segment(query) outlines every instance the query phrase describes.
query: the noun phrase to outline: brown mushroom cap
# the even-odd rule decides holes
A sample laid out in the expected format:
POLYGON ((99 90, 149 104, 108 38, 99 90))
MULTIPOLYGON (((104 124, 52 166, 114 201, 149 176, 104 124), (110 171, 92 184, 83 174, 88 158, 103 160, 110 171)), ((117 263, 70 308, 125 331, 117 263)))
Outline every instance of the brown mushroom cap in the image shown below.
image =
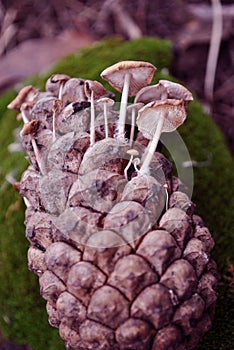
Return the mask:
POLYGON ((10 109, 20 111, 21 105, 25 102, 27 102, 32 101, 38 92, 38 90, 31 85, 27 86, 26 86, 21 89, 18 94, 12 102, 7 106, 9 110, 10 109))
POLYGON ((53 74, 46 82, 46 91, 48 91, 56 95, 58 94, 61 83, 63 83, 63 84, 70 79, 70 76, 69 76, 65 74, 56 73, 58 74, 53 74))
POLYGON ((98 99, 107 95, 108 93, 107 91, 101 83, 95 80, 85 80, 84 87, 85 94, 88 99, 92 98, 91 97, 91 93, 93 90, 94 98, 94 99, 98 99))
POLYGON ((164 121, 162 129, 162 132, 170 132, 176 130, 178 126, 180 126, 185 120, 187 115, 185 109, 183 100, 168 99, 161 101, 156 101, 151 102, 146 105, 138 112, 137 123, 139 129, 143 134, 147 138, 151 140, 154 136, 160 118, 164 117, 164 121))
POLYGON ((40 125, 40 121, 38 120, 33 120, 28 123, 24 124, 24 126, 22 130, 21 131, 20 135, 23 136, 31 134, 31 135, 35 134, 38 130, 40 125))
POLYGON ((138 61, 121 61, 107 68, 101 73, 101 77, 105 80, 109 82, 117 91, 122 92, 124 84, 124 78, 127 73, 131 73, 131 80, 129 88, 129 96, 133 96, 143 87, 150 83, 153 77, 156 67, 150 63, 146 62, 138 61))
POLYGON ((51 82, 55 83, 69 80, 70 78, 71 77, 65 74, 62 74, 58 73, 53 75, 52 75, 50 79, 51 81, 51 82))

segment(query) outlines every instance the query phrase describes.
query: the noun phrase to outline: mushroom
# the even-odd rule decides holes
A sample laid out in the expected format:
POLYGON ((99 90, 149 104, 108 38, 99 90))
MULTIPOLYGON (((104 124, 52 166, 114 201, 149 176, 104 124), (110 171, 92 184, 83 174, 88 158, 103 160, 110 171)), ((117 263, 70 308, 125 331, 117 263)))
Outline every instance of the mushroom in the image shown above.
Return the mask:
POLYGON ((88 98, 91 104, 91 113, 90 132, 90 145, 92 146, 95 142, 95 116, 94 99, 96 99, 100 98, 106 94, 106 90, 102 84, 97 81, 87 80, 85 82, 84 89, 86 97, 88 98))
POLYGON ((138 112, 137 123, 139 129, 143 134, 147 138, 151 140, 147 148, 147 152, 144 160, 140 170, 141 173, 147 173, 149 169, 149 166, 157 146, 160 136, 162 132, 171 132, 175 130, 185 121, 186 117, 186 112, 183 100, 168 99, 161 101, 151 102, 146 105, 138 112))
POLYGON ((188 103, 193 100, 193 97, 190 91, 182 85, 178 83, 176 83, 166 80, 160 80, 158 84, 144 87, 136 94, 134 101, 134 103, 138 103, 141 102, 145 104, 146 104, 153 101, 171 99, 183 99, 185 103, 188 103))
POLYGON ((164 86, 159 84, 155 84, 157 85, 152 85, 143 87, 136 95, 134 101, 134 103, 142 103, 147 104, 150 102, 158 100, 163 100, 168 98, 167 92, 164 86))
POLYGON ((21 138, 22 137, 26 135, 30 135, 32 145, 36 160, 40 171, 43 176, 45 173, 45 171, 43 163, 41 157, 40 152, 36 143, 34 136, 37 132, 39 128, 40 124, 40 121, 38 120, 33 120, 23 125, 25 126, 23 128, 20 133, 21 138))
POLYGON ((126 112, 127 106, 128 96, 133 96, 143 87, 150 83, 152 80, 156 67, 151 64, 152 63, 137 61, 122 61, 107 68, 101 73, 101 77, 105 80, 109 82, 117 91, 122 92, 121 102, 120 107, 119 122, 118 137, 124 140, 125 126, 126 112))
POLYGON ((105 138, 108 138, 108 118, 107 111, 108 107, 109 107, 113 106, 115 102, 110 98, 106 97, 103 97, 99 99, 96 102, 99 104, 103 105, 104 120, 105 126, 105 138))
POLYGON ((166 90, 168 99, 184 99, 182 100, 186 103, 188 103, 193 100, 193 97, 191 92, 186 88, 182 85, 178 83, 173 82, 166 80, 159 80, 159 86, 164 88, 166 90))
POLYGON ((50 91, 51 92, 55 95, 58 96, 58 99, 62 99, 63 88, 65 83, 70 79, 70 78, 71 77, 65 74, 61 74, 57 73, 58 74, 54 74, 47 80, 46 85, 46 91, 50 91))
POLYGON ((7 106, 9 108, 7 109, 12 109, 18 111, 20 111, 21 107, 24 102, 28 102, 33 101, 38 92, 38 90, 31 85, 27 86, 26 86, 21 89, 18 94, 12 102, 7 106))
POLYGON ((134 156, 138 156, 139 154, 139 152, 137 150, 133 149, 128 149, 126 153, 130 155, 130 158, 128 163, 124 170, 124 174, 127 181, 128 179, 128 170, 130 167, 132 163, 133 159, 134 156))
POLYGON ((133 143, 133 142, 135 126, 136 113, 145 105, 142 103, 136 103, 129 105, 127 108, 127 112, 131 113, 131 127, 129 143, 131 147, 133 143))

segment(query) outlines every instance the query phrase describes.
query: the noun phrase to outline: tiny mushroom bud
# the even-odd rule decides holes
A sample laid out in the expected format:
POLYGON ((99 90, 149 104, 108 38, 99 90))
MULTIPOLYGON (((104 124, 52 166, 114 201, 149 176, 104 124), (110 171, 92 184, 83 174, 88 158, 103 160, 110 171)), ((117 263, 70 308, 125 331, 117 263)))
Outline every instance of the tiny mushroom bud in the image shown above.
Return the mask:
POLYGON ((133 96, 143 87, 150 83, 152 80, 156 67, 151 64, 152 63, 137 61, 122 61, 107 68, 101 73, 101 77, 110 83, 117 91, 122 92, 119 120, 118 138, 124 138, 125 128, 126 110, 127 106, 128 96, 133 96))
POLYGON ((7 106, 9 108, 7 109, 12 109, 18 111, 20 111, 21 107, 24 102, 28 102, 33 101, 33 100, 38 92, 38 90, 31 85, 23 87, 13 101, 7 106))
POLYGON ((142 108, 138 113, 137 122, 138 127, 145 137, 151 140, 151 141, 147 149, 147 153, 143 163, 140 170, 143 173, 148 172, 150 163, 156 149, 160 136, 162 132, 171 132, 177 129, 185 120, 187 116, 183 100, 168 99, 163 101, 158 101, 149 103, 142 108))
POLYGON ((104 117, 105 129, 105 138, 108 138, 108 118, 107 111, 108 107, 109 107, 113 106, 115 102, 110 98, 107 97, 103 97, 101 98, 96 101, 98 104, 102 104, 103 106, 104 117))
POLYGON ((136 113, 145 105, 142 103, 136 103, 129 105, 127 108, 127 112, 131 113, 131 125, 130 138, 129 143, 131 147, 133 143, 134 133, 135 125, 136 113))
POLYGON ((128 170, 130 167, 132 163, 133 159, 134 156, 138 156, 139 154, 139 152, 137 150, 133 149, 128 149, 126 153, 130 155, 130 158, 128 163, 124 170, 124 174, 127 181, 128 179, 128 170))
POLYGON ((39 128, 40 124, 40 121, 38 120, 33 120, 28 123, 24 124, 24 126, 20 133, 21 138, 22 137, 26 135, 30 135, 33 149, 39 169, 43 176, 45 173, 45 171, 43 163, 41 157, 40 152, 36 143, 34 136, 37 132, 39 128))

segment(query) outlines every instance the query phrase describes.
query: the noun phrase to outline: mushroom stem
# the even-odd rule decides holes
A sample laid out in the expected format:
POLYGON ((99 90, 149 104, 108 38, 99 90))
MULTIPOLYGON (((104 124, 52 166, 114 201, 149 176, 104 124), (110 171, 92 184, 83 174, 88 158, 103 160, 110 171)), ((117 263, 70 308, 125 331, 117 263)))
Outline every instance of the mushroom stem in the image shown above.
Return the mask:
POLYGON ((53 134, 52 138, 52 142, 55 142, 56 138, 56 113, 54 109, 53 113, 52 126, 52 136, 53 134))
POLYGON ((135 127, 135 119, 136 113, 135 109, 133 109, 131 115, 131 125, 130 138, 130 142, 129 140, 130 147, 132 147, 134 135, 135 127))
POLYGON ((132 163, 133 157, 133 155, 131 155, 128 163, 124 170, 125 179, 128 180, 128 175, 127 174, 128 170, 130 167, 132 163))
POLYGON ((162 186, 165 188, 166 196, 166 201, 165 208, 167 212, 168 209, 169 197, 168 190, 168 186, 169 185, 165 184, 162 186))
POLYGON ((108 138, 108 125, 107 110, 107 104, 108 103, 104 102, 104 106, 103 107, 104 111, 104 115, 105 129, 105 138, 108 138))
POLYGON ((130 73, 126 73, 124 80, 124 84, 122 93, 120 106, 119 123, 118 134, 118 138, 124 138, 125 128, 126 112, 127 108, 128 96, 130 82, 131 78, 131 74, 130 73))
POLYGON ((27 117, 24 109, 22 107, 21 109, 21 113, 22 119, 24 123, 25 124, 29 122, 28 118, 27 117))
POLYGON ((62 81, 59 88, 58 99, 62 101, 63 88, 65 84, 65 81, 62 81))
POLYGON ((31 206, 30 202, 29 201, 26 197, 23 197, 24 202, 27 208, 31 206))
POLYGON ((153 138, 146 150, 147 152, 146 156, 140 169, 140 172, 143 173, 148 173, 149 166, 153 156, 158 144, 161 134, 164 122, 164 118, 162 115, 157 125, 157 127, 153 138))
POLYGON ((52 122, 52 126, 53 142, 55 142, 56 138, 57 116, 60 111, 62 107, 62 101, 58 99, 55 99, 53 103, 53 111, 52 122))
POLYGON ((91 91, 91 96, 90 101, 91 105, 90 109, 91 107, 91 113, 90 130, 90 145, 92 146, 95 142, 95 117, 94 100, 94 93, 95 92, 91 91))
POLYGON ((33 149, 37 163, 39 168, 42 175, 45 175, 45 170, 42 159, 41 158, 39 150, 35 140, 33 136, 31 134, 31 141, 33 149))

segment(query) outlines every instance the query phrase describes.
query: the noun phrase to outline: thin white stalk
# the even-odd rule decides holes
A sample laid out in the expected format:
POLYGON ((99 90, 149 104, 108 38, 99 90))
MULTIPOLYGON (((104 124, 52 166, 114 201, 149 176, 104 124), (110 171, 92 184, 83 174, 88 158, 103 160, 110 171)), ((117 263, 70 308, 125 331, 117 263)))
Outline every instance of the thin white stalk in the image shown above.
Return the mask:
POLYGON ((124 138, 125 132, 125 124, 127 107, 128 99, 129 86, 130 84, 131 75, 130 73, 126 73, 124 81, 124 84, 121 99, 120 108, 119 119, 118 138, 124 138))
POLYGON ((24 110, 22 107, 21 112, 22 119, 25 125, 26 124, 30 121, 29 120, 26 115, 24 110))
POLYGON ((165 188, 166 196, 166 202, 165 206, 166 212, 168 210, 169 198, 168 190, 168 186, 169 185, 165 184, 162 186, 165 188))
POLYGON ((59 90, 58 99, 62 101, 63 88, 65 83, 66 82, 62 82, 60 85, 59 90))
POLYGON ((30 202, 29 201, 26 197, 23 197, 24 202, 27 208, 31 206, 30 202))
POLYGON ((155 133, 153 138, 150 143, 148 147, 146 156, 140 169, 140 172, 143 173, 148 173, 149 167, 151 161, 158 144, 161 134, 164 122, 164 118, 162 115, 157 125, 155 133))
POLYGON ((108 125, 107 110, 107 104, 108 103, 104 102, 104 107, 103 105, 104 110, 104 114, 105 130, 105 138, 108 138, 108 125))
POLYGON ((45 170, 38 147, 35 140, 31 134, 31 140, 33 149, 37 163, 39 168, 42 175, 45 175, 45 170))
POLYGON ((128 175, 127 174, 128 170, 130 167, 132 163, 133 157, 133 155, 131 155, 128 163, 124 170, 125 179, 128 180, 128 175))
POLYGON ((134 135, 135 127, 135 120, 136 112, 134 108, 133 109, 131 115, 131 125, 130 138, 130 142, 129 140, 130 147, 132 147, 134 135))
POLYGON ((53 114, 52 125, 53 123, 52 128, 52 134, 53 136, 52 139, 54 143, 56 139, 56 112, 54 108, 53 114))
POLYGON ((91 91, 91 96, 90 100, 91 104, 91 112, 90 129, 90 144, 91 146, 94 145, 95 141, 95 116, 94 99, 94 93, 95 92, 91 91))

